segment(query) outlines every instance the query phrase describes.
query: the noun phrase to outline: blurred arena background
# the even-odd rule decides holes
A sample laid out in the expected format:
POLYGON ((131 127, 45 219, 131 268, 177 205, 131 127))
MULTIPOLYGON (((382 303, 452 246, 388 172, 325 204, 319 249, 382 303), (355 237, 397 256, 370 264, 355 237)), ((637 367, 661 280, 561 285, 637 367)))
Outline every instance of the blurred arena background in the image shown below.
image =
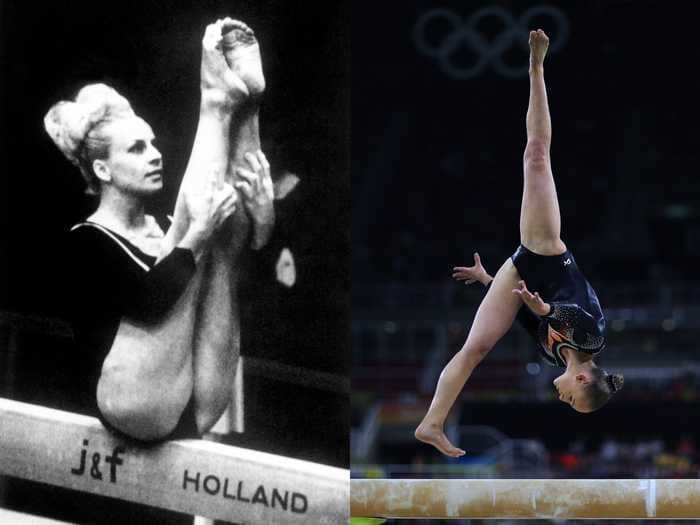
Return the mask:
POLYGON ((397 8, 364 1, 356 5, 353 27, 353 226, 352 417, 351 460, 353 477, 661 478, 698 476, 699 467, 700 334, 700 186, 698 182, 697 107, 698 80, 693 72, 699 60, 695 23, 681 2, 629 1, 549 2, 445 2, 412 1, 397 8), (559 372, 541 361, 526 333, 515 327, 474 372, 452 414, 446 431, 468 454, 453 461, 413 439, 413 431, 426 409, 441 369, 463 343, 484 290, 478 284, 466 287, 451 280, 452 266, 471 265, 476 250, 492 275, 517 246, 527 99, 527 29, 540 27, 550 35, 551 43, 545 70, 553 125, 552 162, 561 205, 563 237, 598 293, 608 320, 608 346, 599 361, 607 370, 625 374, 625 388, 600 412, 581 416, 556 399, 551 381, 559 372))

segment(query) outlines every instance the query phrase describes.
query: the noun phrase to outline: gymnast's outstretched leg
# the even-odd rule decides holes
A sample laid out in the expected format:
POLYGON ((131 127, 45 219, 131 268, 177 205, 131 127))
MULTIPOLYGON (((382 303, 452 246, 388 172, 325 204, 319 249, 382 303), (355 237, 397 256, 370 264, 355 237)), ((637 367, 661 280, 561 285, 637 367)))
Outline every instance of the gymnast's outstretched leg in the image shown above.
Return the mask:
POLYGON ((468 379, 476 367, 510 328, 522 303, 520 299, 512 293, 520 278, 512 262, 509 258, 500 268, 478 309, 465 344, 444 368, 440 376, 433 399, 427 413, 415 432, 416 438, 434 446, 442 453, 453 457, 462 456, 465 452, 451 444, 444 433, 443 428, 449 412, 468 379))
POLYGON ((235 185, 241 194, 240 204, 226 228, 217 234, 207 263, 205 281, 198 314, 194 355, 194 394, 197 424, 201 433, 209 430, 216 422, 231 400, 233 381, 240 350, 241 333, 238 294, 241 261, 250 245, 256 248, 265 244, 274 223, 274 215, 271 192, 268 200, 259 207, 260 199, 252 198, 258 180, 252 180, 252 187, 238 175, 242 168, 253 169, 255 174, 265 171, 269 179, 269 165, 260 150, 259 119, 259 102, 265 87, 259 45, 252 30, 241 22, 233 21, 229 31, 224 34, 224 51, 228 65, 236 76, 244 82, 248 92, 246 101, 234 108, 230 130, 230 148, 225 179, 228 184, 235 185))
POLYGON ((548 38, 542 30, 530 31, 529 43, 530 47, 530 96, 526 119, 527 139, 523 162, 524 168, 524 182, 520 221, 520 235, 523 246, 540 255, 560 255, 566 251, 566 247, 560 238, 561 222, 558 199, 551 166, 550 151, 552 129, 545 84, 543 63, 548 47, 548 38))

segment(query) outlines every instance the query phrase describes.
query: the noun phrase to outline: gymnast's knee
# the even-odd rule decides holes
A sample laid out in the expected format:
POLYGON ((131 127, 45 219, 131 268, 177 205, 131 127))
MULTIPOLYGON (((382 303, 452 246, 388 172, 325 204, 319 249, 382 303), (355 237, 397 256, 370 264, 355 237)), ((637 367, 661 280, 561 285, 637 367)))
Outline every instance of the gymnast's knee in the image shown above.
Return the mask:
POLYGON ((140 441, 156 441, 167 437, 177 425, 184 406, 179 403, 155 403, 143 396, 138 397, 102 390, 98 387, 97 403, 102 419, 108 424, 118 431, 140 441))
POLYGON ((491 350, 493 347, 482 343, 475 343, 467 342, 457 354, 457 361, 460 366, 466 369, 471 369, 482 361, 491 350))
POLYGON ((549 147, 548 141, 533 139, 529 140, 524 151, 523 159, 524 165, 533 167, 549 165, 550 160, 549 147))

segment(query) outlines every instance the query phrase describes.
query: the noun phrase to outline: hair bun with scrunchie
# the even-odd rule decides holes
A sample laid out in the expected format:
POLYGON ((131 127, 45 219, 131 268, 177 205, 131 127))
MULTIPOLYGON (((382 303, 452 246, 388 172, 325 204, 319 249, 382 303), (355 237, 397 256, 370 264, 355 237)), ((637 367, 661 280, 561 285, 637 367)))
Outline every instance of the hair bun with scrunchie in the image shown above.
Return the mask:
POLYGON ((621 374, 613 374, 607 376, 607 382, 610 388, 611 393, 615 393, 622 389, 624 382, 624 376, 621 374))

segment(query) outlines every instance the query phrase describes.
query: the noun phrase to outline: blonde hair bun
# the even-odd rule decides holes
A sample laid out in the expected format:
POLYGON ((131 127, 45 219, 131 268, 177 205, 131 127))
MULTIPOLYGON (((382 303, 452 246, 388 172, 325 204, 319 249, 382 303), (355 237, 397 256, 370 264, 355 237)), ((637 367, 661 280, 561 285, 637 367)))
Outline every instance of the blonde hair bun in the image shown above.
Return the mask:
POLYGON ((129 102, 114 89, 104 84, 89 84, 80 90, 74 101, 61 101, 51 107, 44 119, 45 130, 59 149, 69 161, 79 167, 86 136, 100 123, 121 116, 128 116, 134 114, 129 102))

